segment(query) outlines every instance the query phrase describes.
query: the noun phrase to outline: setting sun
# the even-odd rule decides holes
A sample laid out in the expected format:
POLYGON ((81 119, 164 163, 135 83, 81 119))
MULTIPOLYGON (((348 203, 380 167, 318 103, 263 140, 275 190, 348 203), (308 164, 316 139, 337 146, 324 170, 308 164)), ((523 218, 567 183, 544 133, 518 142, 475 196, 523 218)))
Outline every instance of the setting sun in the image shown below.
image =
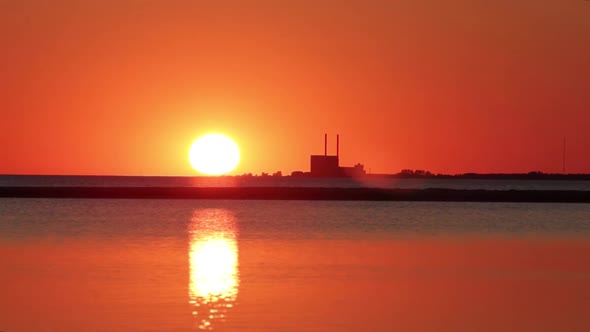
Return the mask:
POLYGON ((236 143, 227 136, 219 134, 208 134, 198 138, 192 145, 189 151, 189 160, 193 168, 199 172, 208 175, 220 175, 225 174, 235 169, 239 162, 240 158, 240 152, 236 143))

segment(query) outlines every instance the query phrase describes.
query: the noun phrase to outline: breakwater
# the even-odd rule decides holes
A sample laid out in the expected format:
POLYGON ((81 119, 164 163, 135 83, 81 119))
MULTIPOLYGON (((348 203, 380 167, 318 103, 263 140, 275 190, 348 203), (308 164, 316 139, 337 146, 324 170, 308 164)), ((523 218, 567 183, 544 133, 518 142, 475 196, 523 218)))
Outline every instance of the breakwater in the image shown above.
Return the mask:
POLYGON ((223 199, 286 200, 355 200, 378 201, 445 201, 468 202, 547 202, 590 203, 590 191, 562 190, 474 190, 452 189, 395 189, 373 188, 326 188, 304 187, 0 187, 0 197, 25 198, 94 198, 127 199, 223 199))

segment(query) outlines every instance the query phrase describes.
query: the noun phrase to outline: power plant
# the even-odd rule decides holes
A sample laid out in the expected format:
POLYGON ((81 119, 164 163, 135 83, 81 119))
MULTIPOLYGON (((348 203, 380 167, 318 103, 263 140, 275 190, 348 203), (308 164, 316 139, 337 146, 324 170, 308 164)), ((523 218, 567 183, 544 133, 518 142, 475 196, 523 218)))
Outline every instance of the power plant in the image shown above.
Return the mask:
POLYGON ((310 155, 310 171, 309 175, 315 177, 346 177, 361 176, 366 174, 365 170, 363 165, 359 163, 352 167, 341 167, 339 164, 339 135, 336 135, 336 155, 328 155, 328 142, 327 144, 328 137, 325 133, 324 140, 324 155, 310 155))

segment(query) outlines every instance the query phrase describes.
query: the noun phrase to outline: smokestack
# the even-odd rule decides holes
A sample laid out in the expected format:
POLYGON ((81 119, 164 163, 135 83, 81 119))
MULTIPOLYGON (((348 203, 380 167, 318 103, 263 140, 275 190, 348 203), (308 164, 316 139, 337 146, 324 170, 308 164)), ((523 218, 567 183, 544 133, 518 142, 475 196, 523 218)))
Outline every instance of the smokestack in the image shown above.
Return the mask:
POLYGON ((566 139, 564 136, 563 143, 563 166, 562 173, 565 174, 566 174, 566 139))
POLYGON ((324 151, 324 156, 327 156, 327 134, 325 134, 324 151))
POLYGON ((337 133, 337 152, 336 150, 337 154, 336 154, 338 158, 339 156, 339 136, 337 133))

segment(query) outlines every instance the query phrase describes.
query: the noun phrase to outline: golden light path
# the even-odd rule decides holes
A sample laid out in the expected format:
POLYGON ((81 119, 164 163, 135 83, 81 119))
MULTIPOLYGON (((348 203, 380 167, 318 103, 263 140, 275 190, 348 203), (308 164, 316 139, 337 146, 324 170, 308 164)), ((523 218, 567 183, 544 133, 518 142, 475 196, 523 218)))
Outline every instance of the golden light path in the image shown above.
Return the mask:
POLYGON ((202 209, 194 211, 188 230, 190 242, 189 257, 190 276, 189 281, 189 301, 193 306, 193 315, 195 319, 195 328, 206 330, 213 330, 215 325, 225 321, 228 310, 234 306, 238 293, 239 281, 237 235, 237 225, 235 217, 230 211, 223 209, 202 209))

